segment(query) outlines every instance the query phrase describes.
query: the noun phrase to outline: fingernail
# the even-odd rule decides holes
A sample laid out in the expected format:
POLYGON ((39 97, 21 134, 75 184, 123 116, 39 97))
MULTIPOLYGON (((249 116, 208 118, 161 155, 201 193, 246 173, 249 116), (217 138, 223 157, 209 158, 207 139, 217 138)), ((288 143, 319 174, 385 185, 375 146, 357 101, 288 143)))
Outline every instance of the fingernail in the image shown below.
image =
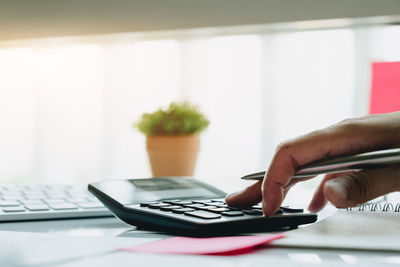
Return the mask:
POLYGON ((225 196, 225 198, 230 198, 238 194, 238 192, 232 192, 234 193, 230 193, 225 196))
POLYGON ((324 205, 323 204, 321 208, 321 203, 316 201, 314 198, 310 203, 307 208, 307 210, 313 213, 315 213, 319 211, 323 208, 324 205))
POLYGON ((240 192, 234 192, 232 193, 231 193, 225 196, 225 202, 226 202, 228 203, 226 204, 231 204, 227 202, 229 202, 233 199, 231 198, 233 198, 240 192))
POLYGON ((267 205, 265 199, 264 199, 262 203, 262 207, 264 216, 269 216, 273 214, 273 211, 271 211, 270 207, 267 205))
POLYGON ((315 213, 319 211, 318 209, 311 204, 310 204, 307 209, 309 211, 313 213, 315 213))

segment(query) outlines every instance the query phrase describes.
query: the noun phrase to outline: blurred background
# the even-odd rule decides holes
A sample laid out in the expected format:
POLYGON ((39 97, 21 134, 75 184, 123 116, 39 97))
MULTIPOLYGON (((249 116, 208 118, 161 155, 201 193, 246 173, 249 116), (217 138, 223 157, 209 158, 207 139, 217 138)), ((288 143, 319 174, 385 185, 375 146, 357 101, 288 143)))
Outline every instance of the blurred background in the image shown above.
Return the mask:
POLYGON ((150 112, 173 101, 188 101, 197 105, 211 121, 210 126, 201 136, 201 147, 195 175, 200 179, 231 191, 248 184, 239 179, 241 175, 266 169, 278 143, 284 140, 340 121, 346 118, 368 114, 371 85, 371 62, 400 61, 399 1, 313 1, 309 0, 287 1, 194 1, 190 0, 140 1, 60 1, 0 1, 0 182, 41 182, 64 183, 126 178, 147 177, 151 175, 145 147, 145 137, 131 126, 143 112, 150 112))

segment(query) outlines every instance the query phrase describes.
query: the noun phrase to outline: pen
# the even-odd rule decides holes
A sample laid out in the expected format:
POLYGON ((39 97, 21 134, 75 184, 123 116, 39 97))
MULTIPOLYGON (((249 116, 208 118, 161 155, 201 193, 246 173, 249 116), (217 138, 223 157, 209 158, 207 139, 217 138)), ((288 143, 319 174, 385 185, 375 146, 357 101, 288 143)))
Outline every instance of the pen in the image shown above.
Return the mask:
MULTIPOLYGON (((381 167, 394 164, 400 164, 400 149, 388 149, 384 150, 381 150, 370 152, 347 156, 318 160, 307 164, 297 168, 293 178, 301 178, 314 176, 322 174, 333 173, 337 173, 349 171, 354 171, 373 168, 381 167)), ((265 170, 260 172, 254 173, 243 176, 241 179, 248 180, 262 180, 265 175, 265 170)))

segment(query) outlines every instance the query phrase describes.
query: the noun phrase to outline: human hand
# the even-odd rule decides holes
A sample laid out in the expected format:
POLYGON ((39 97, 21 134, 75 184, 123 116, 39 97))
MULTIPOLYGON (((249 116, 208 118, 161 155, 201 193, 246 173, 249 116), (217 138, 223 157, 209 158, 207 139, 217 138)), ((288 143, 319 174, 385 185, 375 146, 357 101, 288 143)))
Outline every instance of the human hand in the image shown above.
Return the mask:
MULTIPOLYGON (((274 214, 280 206, 289 189, 297 182, 313 178, 291 179, 298 167, 319 159, 340 156, 355 154, 376 150, 400 147, 400 111, 386 114, 371 115, 355 119, 349 119, 324 129, 318 130, 297 138, 283 142, 278 147, 263 181, 259 181, 240 192, 227 196, 226 203, 231 206, 242 207, 252 206, 262 200, 263 211, 266 216, 274 214)), ((352 207, 388 193, 400 190, 400 165, 393 165, 388 167, 337 174, 329 174, 325 176, 315 193, 309 207, 310 211, 316 212, 322 209, 329 200, 335 207, 343 208, 352 207)))

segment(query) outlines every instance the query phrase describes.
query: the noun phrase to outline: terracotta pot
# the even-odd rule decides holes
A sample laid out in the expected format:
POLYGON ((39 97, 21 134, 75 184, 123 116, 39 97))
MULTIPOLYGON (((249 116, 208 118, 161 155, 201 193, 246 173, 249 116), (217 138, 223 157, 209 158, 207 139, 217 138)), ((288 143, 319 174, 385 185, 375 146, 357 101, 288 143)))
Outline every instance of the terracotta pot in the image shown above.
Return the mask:
POLYGON ((150 161, 152 172, 154 177, 171 176, 193 176, 199 149, 200 141, 198 135, 186 135, 182 136, 147 136, 146 142, 146 146, 150 161))

